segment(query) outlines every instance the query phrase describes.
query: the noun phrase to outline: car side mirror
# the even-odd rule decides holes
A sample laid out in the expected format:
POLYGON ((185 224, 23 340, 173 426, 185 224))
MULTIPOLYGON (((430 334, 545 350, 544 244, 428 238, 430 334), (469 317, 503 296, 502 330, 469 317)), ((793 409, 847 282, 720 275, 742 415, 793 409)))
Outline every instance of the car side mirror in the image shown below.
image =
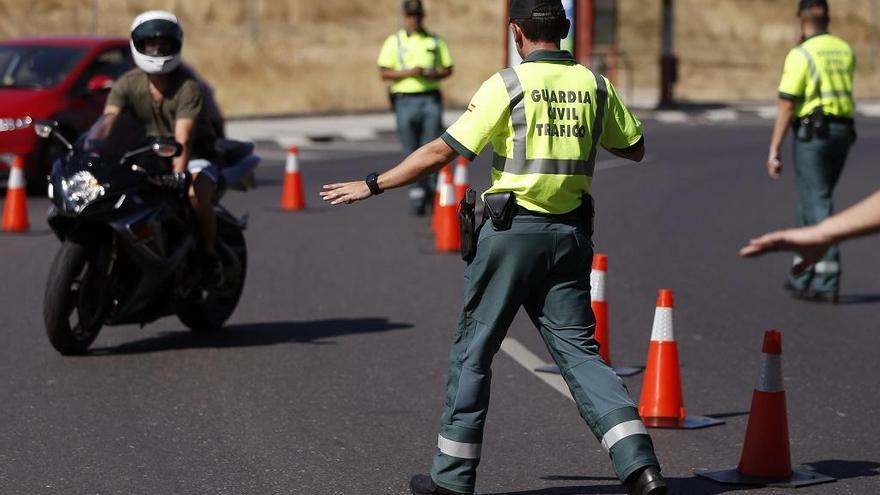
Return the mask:
POLYGON ((114 82, 114 79, 107 75, 102 74, 98 74, 90 78, 86 86, 87 91, 90 93, 96 93, 110 90, 114 82))
POLYGON ((157 139, 152 145, 151 149, 156 155, 162 158, 171 158, 179 156, 183 150, 183 146, 172 139, 157 139))

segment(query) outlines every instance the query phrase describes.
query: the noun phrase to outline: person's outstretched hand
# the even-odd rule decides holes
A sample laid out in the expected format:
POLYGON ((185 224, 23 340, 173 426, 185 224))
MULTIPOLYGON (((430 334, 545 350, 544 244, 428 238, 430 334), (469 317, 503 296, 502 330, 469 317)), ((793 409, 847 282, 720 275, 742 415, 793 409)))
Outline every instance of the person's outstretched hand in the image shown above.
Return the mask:
POLYGON ((833 241, 814 226, 772 232, 755 239, 751 240, 749 244, 741 249, 739 255, 745 257, 756 257, 773 251, 795 251, 802 259, 792 267, 792 274, 798 274, 819 261, 831 245, 833 241))
POLYGON ((328 202, 332 205, 347 204, 366 199, 372 195, 370 190, 365 181, 355 181, 357 182, 338 183, 334 184, 324 185, 320 194, 323 200, 328 202))

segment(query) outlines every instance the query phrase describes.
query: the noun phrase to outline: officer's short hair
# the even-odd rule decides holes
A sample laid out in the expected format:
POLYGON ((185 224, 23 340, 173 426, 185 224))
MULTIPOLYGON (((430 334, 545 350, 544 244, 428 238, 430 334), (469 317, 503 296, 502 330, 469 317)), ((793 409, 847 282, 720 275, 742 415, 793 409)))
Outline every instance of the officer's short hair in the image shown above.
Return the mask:
POLYGON ((826 6, 820 5, 813 5, 800 11, 800 17, 812 25, 820 29, 827 29, 830 24, 830 17, 829 10, 826 6))
POLYGON ((538 42, 558 42, 567 37, 570 26, 570 23, 563 13, 560 15, 548 15, 542 18, 540 8, 535 10, 531 19, 511 19, 511 21, 521 28, 525 37, 531 41, 538 42))

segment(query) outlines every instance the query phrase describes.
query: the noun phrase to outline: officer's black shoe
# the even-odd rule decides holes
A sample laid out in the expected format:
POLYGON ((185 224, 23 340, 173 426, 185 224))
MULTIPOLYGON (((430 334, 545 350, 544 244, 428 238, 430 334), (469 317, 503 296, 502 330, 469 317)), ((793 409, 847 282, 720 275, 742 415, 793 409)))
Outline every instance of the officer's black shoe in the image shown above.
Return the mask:
POLYGON ((410 481, 410 488, 412 495, 472 495, 446 489, 435 484, 430 475, 418 474, 413 476, 410 481))
POLYGON ((658 468, 654 466, 649 466, 629 476, 625 483, 628 495, 667 495, 667 485, 658 468))

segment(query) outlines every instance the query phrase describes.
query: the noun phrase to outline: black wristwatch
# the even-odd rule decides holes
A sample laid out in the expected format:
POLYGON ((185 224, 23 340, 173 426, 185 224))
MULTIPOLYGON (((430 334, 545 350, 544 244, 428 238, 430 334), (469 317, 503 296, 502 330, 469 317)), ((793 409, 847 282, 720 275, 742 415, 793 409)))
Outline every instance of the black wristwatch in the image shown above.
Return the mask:
POLYGON ((379 195, 385 191, 378 186, 378 179, 379 175, 377 172, 373 172, 368 175, 365 180, 368 187, 372 195, 379 195))

